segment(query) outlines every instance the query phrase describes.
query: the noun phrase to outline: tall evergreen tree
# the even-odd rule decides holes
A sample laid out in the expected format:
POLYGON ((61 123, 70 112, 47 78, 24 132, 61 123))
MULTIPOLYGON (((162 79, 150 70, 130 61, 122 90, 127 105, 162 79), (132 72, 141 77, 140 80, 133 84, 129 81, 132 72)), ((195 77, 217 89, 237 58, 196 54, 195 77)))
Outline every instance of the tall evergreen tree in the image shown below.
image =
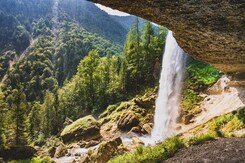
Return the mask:
POLYGON ((3 92, 0 89, 0 149, 1 149, 5 148, 6 140, 5 130, 6 128, 6 118, 7 104, 4 100, 5 96, 3 92))
POLYGON ((88 56, 85 57, 81 62, 78 67, 78 73, 80 77, 84 78, 84 81, 85 89, 87 92, 88 107, 87 110, 88 108, 91 112, 96 106, 96 95, 97 89, 96 91, 99 82, 98 79, 98 74, 96 71, 98 66, 100 62, 100 58, 97 50, 93 50, 89 52, 88 56))
POLYGON ((42 131, 46 137, 48 137, 53 133, 54 129, 54 122, 56 117, 55 116, 54 99, 55 99, 53 93, 49 92, 51 91, 46 91, 44 99, 44 102, 41 107, 42 109, 41 115, 42 117, 42 121, 41 123, 42 127, 42 131))
POLYGON ((145 26, 143 27, 142 44, 142 55, 143 60, 142 67, 142 76, 141 81, 145 83, 154 83, 153 72, 154 71, 155 59, 156 55, 154 51, 154 47, 153 43, 154 39, 154 31, 152 26, 150 22, 148 20, 146 23, 145 21, 145 26))
POLYGON ((15 145, 26 145, 28 142, 27 122, 27 111, 26 96, 24 93, 23 88, 19 83, 16 88, 16 89, 13 90, 11 96, 10 95, 12 114, 12 119, 13 119, 15 123, 14 127, 15 131, 15 145))
POLYGON ((29 138, 30 136, 31 140, 33 140, 38 137, 39 134, 41 130, 40 127, 41 121, 40 112, 41 106, 39 102, 35 102, 33 105, 32 103, 31 110, 28 116, 29 132, 29 138))

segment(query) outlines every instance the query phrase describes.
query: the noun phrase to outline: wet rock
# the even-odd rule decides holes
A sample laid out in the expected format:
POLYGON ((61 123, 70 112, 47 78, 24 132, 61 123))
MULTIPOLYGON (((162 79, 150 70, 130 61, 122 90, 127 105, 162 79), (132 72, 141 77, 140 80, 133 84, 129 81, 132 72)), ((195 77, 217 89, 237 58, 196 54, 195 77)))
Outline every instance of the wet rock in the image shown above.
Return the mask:
POLYGON ((101 141, 92 140, 88 142, 87 142, 85 146, 85 148, 88 148, 99 144, 100 142, 101 141))
POLYGON ((86 157, 81 157, 79 161, 79 163, 87 163, 91 162, 91 160, 89 156, 84 156, 86 157))
POLYGON ((143 130, 147 132, 147 134, 151 134, 152 129, 153 125, 152 123, 147 123, 143 125, 142 128, 143 130))
POLYGON ((122 130, 129 130, 133 127, 137 126, 139 124, 139 120, 137 118, 134 114, 134 113, 130 111, 131 112, 126 112, 122 115, 120 117, 117 124, 118 128, 122 130))
POLYGON ((122 141, 120 137, 118 137, 114 139, 113 140, 101 143, 101 144, 95 152, 93 153, 91 157, 94 162, 100 163, 104 163, 106 162, 111 158, 118 154, 122 153, 122 151, 120 149, 120 145, 122 145, 122 141))
POLYGON ((133 137, 132 140, 132 144, 135 145, 133 146, 144 145, 144 142, 137 137, 133 137))
POLYGON ((36 149, 30 146, 17 146, 15 147, 11 147, 8 149, 1 149, 0 152, 0 157, 1 157, 6 160, 12 159, 14 160, 23 159, 27 159, 33 157, 36 152, 37 152, 36 149))
POLYGON ((68 126, 62 131, 61 136, 62 139, 64 143, 68 143, 69 142, 82 140, 86 141, 99 139, 101 137, 100 132, 100 126, 98 122, 93 116, 89 115, 89 116, 84 117, 77 120, 68 126))
POLYGON ((141 98, 138 98, 134 99, 134 103, 140 107, 143 108, 148 109, 152 108, 155 104, 155 96, 151 95, 150 96, 141 98))
POLYGON ((137 127, 134 127, 127 133, 131 134, 135 133, 136 134, 142 134, 141 127, 139 126, 135 126, 137 127))
POLYGON ((84 141, 81 142, 80 145, 81 148, 88 148, 99 144, 101 142, 96 140, 92 140, 88 142, 84 141))
POLYGON ((77 157, 82 155, 79 153, 75 153, 74 156, 77 157))
POLYGON ((52 147, 50 148, 49 148, 48 152, 51 157, 54 157, 56 149, 56 147, 52 147))
POLYGON ((183 121, 185 125, 187 125, 191 123, 193 123, 192 118, 194 118, 194 115, 192 114, 187 114, 189 115, 185 115, 182 117, 182 121, 183 121))
POLYGON ((68 152, 67 153, 67 149, 64 144, 61 144, 56 148, 54 156, 55 157, 57 158, 65 156, 68 152))

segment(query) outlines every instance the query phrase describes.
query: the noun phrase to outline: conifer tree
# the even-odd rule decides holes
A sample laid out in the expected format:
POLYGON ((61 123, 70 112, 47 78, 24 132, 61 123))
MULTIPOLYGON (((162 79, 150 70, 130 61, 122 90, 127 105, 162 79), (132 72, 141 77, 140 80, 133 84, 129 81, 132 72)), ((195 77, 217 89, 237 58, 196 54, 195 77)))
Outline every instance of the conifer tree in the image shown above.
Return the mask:
POLYGON ((0 89, 0 149, 1 149, 5 148, 6 138, 5 132, 6 126, 6 117, 7 105, 5 101, 4 100, 5 97, 3 92, 0 89))
POLYGON ((12 117, 15 123, 14 127, 15 131, 15 145, 26 145, 28 142, 27 123, 27 111, 26 96, 24 93, 23 88, 19 83, 16 88, 16 89, 13 90, 11 95, 10 97, 11 101, 12 117))

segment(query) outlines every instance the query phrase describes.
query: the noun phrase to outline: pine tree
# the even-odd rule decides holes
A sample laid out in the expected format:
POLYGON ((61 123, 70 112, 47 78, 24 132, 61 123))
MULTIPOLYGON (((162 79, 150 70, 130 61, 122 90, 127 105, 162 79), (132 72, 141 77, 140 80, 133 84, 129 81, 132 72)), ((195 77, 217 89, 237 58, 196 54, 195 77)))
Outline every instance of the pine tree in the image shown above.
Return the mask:
POLYGON ((16 88, 16 89, 13 90, 11 96, 11 100, 12 118, 16 124, 14 126, 15 130, 15 145, 26 145, 28 142, 27 123, 27 111, 26 96, 24 93, 23 88, 19 83, 16 88))
POLYGON ((39 102, 34 102, 36 103, 32 104, 31 110, 28 116, 29 132, 29 133, 31 140, 33 140, 38 137, 39 133, 41 129, 40 130, 41 119, 40 114, 41 106, 39 102))
POLYGON ((142 57, 144 61, 142 64, 142 75, 141 81, 148 84, 150 83, 154 83, 153 72, 154 72, 155 58, 156 57, 155 55, 153 42, 154 40, 154 31, 152 26, 150 22, 148 21, 146 21, 144 27, 143 26, 142 44, 142 49, 143 47, 142 53, 143 57, 142 57))
POLYGON ((54 100, 54 96, 51 92, 47 91, 46 91, 44 99, 44 102, 41 107, 42 109, 41 114, 42 120, 41 125, 42 131, 45 136, 45 137, 49 137, 53 132, 54 128, 54 122, 56 117, 55 116, 54 100))
POLYGON ((87 96, 88 106, 87 110, 92 111, 94 108, 95 110, 96 104, 97 88, 99 84, 97 84, 96 82, 98 82, 99 83, 98 76, 97 68, 100 62, 100 58, 97 50, 91 50, 88 55, 89 56, 84 57, 84 58, 81 62, 78 67, 78 75, 85 80, 83 80, 83 83, 87 92, 87 96))
POLYGON ((0 91, 0 149, 1 149, 5 148, 6 140, 5 130, 6 126, 6 118, 7 104, 4 100, 5 96, 1 90, 0 91))

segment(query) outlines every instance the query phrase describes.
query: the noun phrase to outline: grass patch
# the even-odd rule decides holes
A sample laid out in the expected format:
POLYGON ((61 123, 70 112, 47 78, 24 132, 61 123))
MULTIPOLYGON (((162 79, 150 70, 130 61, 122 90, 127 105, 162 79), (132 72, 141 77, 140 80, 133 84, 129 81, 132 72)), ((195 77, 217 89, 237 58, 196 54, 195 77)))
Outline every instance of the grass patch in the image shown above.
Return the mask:
POLYGON ((109 163, 133 163, 137 162, 146 163, 160 162, 167 159, 172 156, 180 149, 184 147, 184 144, 181 138, 177 136, 175 136, 175 137, 167 139, 163 142, 153 147, 148 147, 138 146, 135 150, 130 153, 127 153, 123 155, 118 156, 110 160, 109 163))
POLYGON ((198 136, 192 137, 187 139, 187 142, 188 146, 193 145, 203 144, 205 142, 211 140, 213 140, 217 137, 219 136, 215 133, 209 133, 207 134, 202 134, 198 136))

